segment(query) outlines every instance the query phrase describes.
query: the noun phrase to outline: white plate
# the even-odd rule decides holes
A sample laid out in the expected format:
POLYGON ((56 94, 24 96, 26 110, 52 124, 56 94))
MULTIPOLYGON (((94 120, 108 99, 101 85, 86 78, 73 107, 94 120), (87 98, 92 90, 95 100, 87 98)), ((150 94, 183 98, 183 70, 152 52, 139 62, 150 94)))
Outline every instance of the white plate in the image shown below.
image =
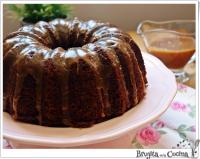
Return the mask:
POLYGON ((45 146, 52 147, 70 147, 77 146, 86 145, 105 142, 113 140, 118 138, 126 134, 131 131, 133 131, 146 124, 156 119, 163 113, 164 113, 173 99, 176 93, 177 87, 175 78, 172 72, 165 67, 158 59, 146 53, 143 54, 147 72, 148 86, 146 90, 146 95, 144 100, 134 108, 130 110, 123 115, 119 117, 112 119, 108 121, 97 124, 89 128, 56 128, 46 127, 18 122, 14 121, 7 113, 4 113, 3 118, 3 136, 8 140, 13 141, 24 144, 45 146))

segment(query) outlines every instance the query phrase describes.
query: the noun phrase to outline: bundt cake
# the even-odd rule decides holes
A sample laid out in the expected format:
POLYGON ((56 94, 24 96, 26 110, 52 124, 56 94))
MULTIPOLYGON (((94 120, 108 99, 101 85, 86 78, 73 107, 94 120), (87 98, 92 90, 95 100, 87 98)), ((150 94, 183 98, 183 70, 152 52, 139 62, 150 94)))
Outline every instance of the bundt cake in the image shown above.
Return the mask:
POLYGON ((41 21, 35 24, 22 27, 18 30, 10 34, 4 39, 3 46, 3 85, 4 111, 9 113, 13 119, 21 121, 45 126, 58 127, 89 127, 96 123, 104 121, 121 115, 131 108, 138 104, 145 97, 145 87, 147 83, 145 65, 139 48, 128 34, 113 25, 92 20, 86 21, 81 21, 76 18, 72 20, 58 19, 48 22, 41 21))

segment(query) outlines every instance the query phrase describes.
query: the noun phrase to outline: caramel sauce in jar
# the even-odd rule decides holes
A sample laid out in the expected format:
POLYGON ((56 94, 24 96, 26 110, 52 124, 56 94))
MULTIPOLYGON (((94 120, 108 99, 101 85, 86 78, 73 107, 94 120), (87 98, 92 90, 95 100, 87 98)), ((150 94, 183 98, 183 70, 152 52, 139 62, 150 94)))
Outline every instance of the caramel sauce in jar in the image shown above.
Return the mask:
POLYGON ((194 53, 195 51, 195 40, 193 37, 183 36, 173 36, 169 37, 165 36, 167 37, 161 37, 151 41, 148 48, 147 47, 148 52, 149 52, 160 59, 168 68, 175 69, 179 69, 184 67, 194 53))

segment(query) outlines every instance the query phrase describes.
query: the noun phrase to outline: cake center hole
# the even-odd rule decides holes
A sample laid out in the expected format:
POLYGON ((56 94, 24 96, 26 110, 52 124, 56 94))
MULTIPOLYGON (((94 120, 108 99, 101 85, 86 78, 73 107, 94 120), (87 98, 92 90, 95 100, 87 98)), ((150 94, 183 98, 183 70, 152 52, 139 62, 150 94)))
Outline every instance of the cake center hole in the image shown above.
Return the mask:
POLYGON ((58 44, 56 44, 51 48, 54 49, 58 47, 60 47, 64 49, 64 50, 68 50, 69 48, 80 47, 81 47, 87 43, 84 43, 83 39, 69 39, 67 43, 67 41, 62 41, 58 44))

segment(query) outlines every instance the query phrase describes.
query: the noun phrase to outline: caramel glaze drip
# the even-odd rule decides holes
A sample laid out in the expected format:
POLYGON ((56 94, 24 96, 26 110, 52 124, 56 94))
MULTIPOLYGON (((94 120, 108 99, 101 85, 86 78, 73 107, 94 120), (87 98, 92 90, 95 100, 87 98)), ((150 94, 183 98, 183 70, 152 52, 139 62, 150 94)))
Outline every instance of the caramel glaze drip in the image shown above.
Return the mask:
POLYGON ((128 98, 124 80, 123 75, 119 61, 115 54, 114 54, 112 49, 109 49, 95 43, 99 49, 98 51, 97 49, 98 57, 99 57, 102 64, 102 70, 101 74, 104 81, 104 85, 106 86, 109 100, 109 107, 105 107, 107 108, 105 112, 106 116, 106 118, 111 118, 122 114, 126 111, 126 107, 128 104, 128 98))
POLYGON ((147 83, 144 63, 139 49, 129 35, 123 32, 115 26, 108 23, 102 23, 92 20, 85 22, 76 19, 69 21, 62 19, 57 19, 50 22, 39 22, 35 25, 26 26, 21 28, 17 31, 8 35, 4 41, 3 49, 4 55, 4 110, 10 113, 14 119, 47 126, 57 126, 88 127, 95 123, 118 116, 122 114, 137 104, 144 96, 145 83, 147 83), (90 88, 86 87, 90 84, 90 88))
POLYGON ((89 42, 95 43, 94 42, 99 40, 100 39, 107 37, 115 37, 122 40, 126 41, 130 46, 134 52, 138 62, 140 65, 139 64, 140 69, 142 72, 143 78, 145 82, 145 84, 147 84, 146 73, 146 71, 143 58, 141 52, 139 48, 130 36, 130 35, 124 32, 116 27, 102 27, 104 28, 100 29, 91 36, 91 39, 89 39, 89 42))
POLYGON ((127 104, 127 108, 131 108, 137 104, 138 102, 137 89, 136 85, 134 69, 133 64, 131 60, 131 57, 132 55, 128 49, 126 49, 130 46, 128 45, 121 40, 113 37, 112 38, 108 37, 110 38, 103 38, 96 42, 102 46, 112 49, 114 53, 117 57, 119 59, 120 65, 122 68, 123 74, 125 81, 127 91, 129 98, 129 104, 127 104))
POLYGON ((4 43, 4 56, 3 61, 4 65, 3 70, 4 75, 3 78, 3 84, 4 100, 8 102, 4 102, 4 104, 5 108, 7 104, 8 107, 12 107, 10 106, 13 105, 13 98, 15 85, 13 82, 14 78, 15 80, 17 76, 16 73, 16 63, 20 56, 20 52, 27 47, 32 44, 38 45, 40 43, 35 40, 31 38, 27 37, 23 35, 19 35, 6 40, 5 39, 6 43, 4 43), (9 87, 10 83, 12 86, 9 87), (13 78, 13 79, 10 77, 11 75, 13 78), (7 52, 5 51, 6 49, 7 51, 7 52))

